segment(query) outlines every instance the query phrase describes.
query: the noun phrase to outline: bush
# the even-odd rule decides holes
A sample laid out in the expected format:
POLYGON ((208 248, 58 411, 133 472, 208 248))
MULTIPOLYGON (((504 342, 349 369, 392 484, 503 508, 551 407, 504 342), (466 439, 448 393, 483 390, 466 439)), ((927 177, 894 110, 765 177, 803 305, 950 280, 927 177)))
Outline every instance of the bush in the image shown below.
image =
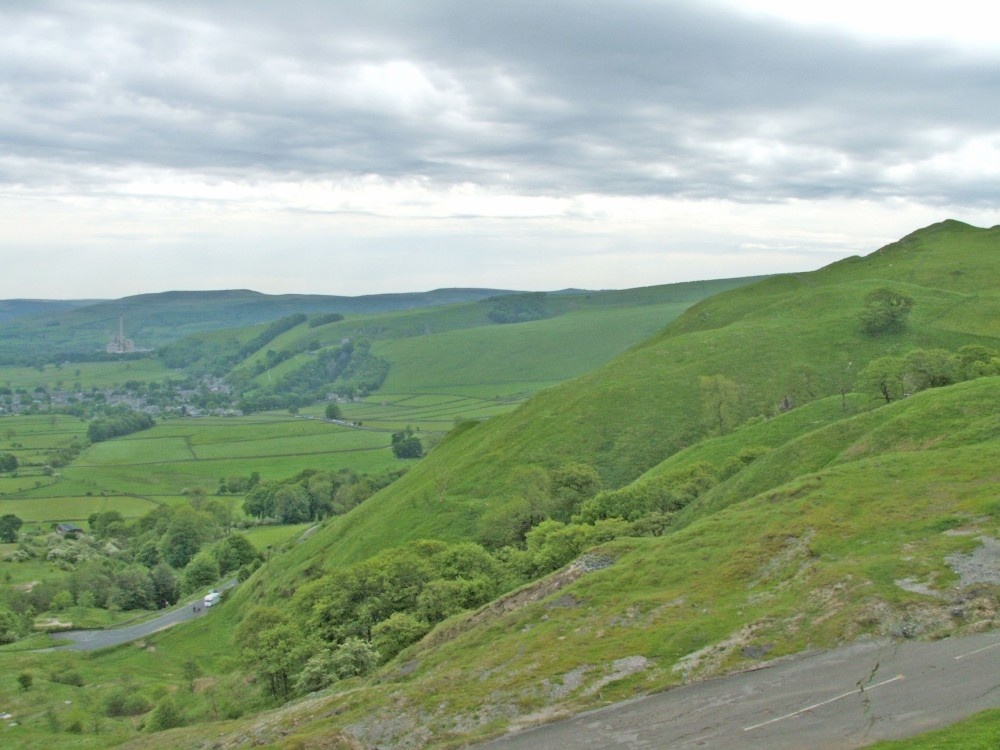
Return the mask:
POLYGON ((339 678, 344 679, 355 676, 365 676, 374 670, 379 661, 379 654, 368 642, 356 637, 350 637, 334 650, 332 658, 332 667, 339 678))
POLYGON ((146 698, 132 689, 117 688, 105 697, 105 712, 107 716, 112 717, 138 716, 149 711, 151 707, 146 698))
POLYGON ((329 649, 324 649, 308 659, 296 680, 295 689, 296 693, 310 693, 323 689, 337 680, 338 676, 334 665, 333 652, 329 649))
POLYGON ((78 687, 83 687, 85 683, 81 674, 77 670, 68 669, 61 672, 52 673, 49 678, 51 682, 78 687))
POLYGON ((429 631, 430 625, 426 622, 406 613, 396 612, 387 619, 374 626, 372 630, 372 643, 384 661, 389 661, 405 648, 418 640, 429 631))
POLYGON ((13 611, 4 606, 0 606, 0 645, 9 644, 17 641, 20 636, 21 626, 19 619, 13 611))
POLYGON ((183 716, 175 702, 170 697, 166 697, 159 703, 153 711, 147 724, 148 731, 152 732, 156 732, 181 726, 185 723, 183 716))

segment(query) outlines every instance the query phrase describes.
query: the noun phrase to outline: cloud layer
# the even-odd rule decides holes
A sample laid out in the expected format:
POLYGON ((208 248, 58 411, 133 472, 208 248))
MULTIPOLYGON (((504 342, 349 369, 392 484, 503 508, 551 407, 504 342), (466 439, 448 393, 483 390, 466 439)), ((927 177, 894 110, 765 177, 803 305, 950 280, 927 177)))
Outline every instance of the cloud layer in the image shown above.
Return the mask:
MULTIPOLYGON (((940 42, 887 42, 755 19, 721 6, 640 0, 477 3, 443 0, 356 3, 122 2, 66 1, 4 3, 0 15, 0 201, 23 218, 0 245, 6 253, 30 248, 64 252, 75 244, 55 234, 47 217, 63 217, 83 246, 113 248, 115 235, 161 255, 168 248, 239 244, 242 225, 256 226, 254 253, 267 252, 260 238, 304 225, 290 240, 304 255, 334 233, 355 252, 420 253, 420 244, 467 249, 461 266, 475 267, 475 238, 509 238, 513 258, 521 245, 552 246, 586 233, 585 254, 616 244, 643 251, 679 240, 714 247, 700 215, 705 207, 761 207, 761 217, 803 202, 828 207, 876 204, 905 215, 988 214, 995 206, 1000 170, 1000 132, 994 106, 1000 83, 1000 58, 940 42), (663 219, 690 216, 687 224, 664 236, 663 219)), ((753 241, 742 221, 716 230, 727 247, 753 241)), ((760 230, 755 239, 788 243, 787 231, 760 230)), ((828 251, 837 234, 820 243, 798 242, 799 250, 828 251)), ((372 287, 387 288, 368 272, 372 287)), ((571 257, 555 248, 554 261, 571 257)))

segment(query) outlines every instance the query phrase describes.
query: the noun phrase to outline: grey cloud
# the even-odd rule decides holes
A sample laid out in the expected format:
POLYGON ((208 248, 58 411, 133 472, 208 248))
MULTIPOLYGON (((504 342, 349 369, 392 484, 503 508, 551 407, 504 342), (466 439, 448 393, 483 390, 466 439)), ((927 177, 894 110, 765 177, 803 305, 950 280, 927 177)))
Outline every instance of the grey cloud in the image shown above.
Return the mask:
MULTIPOLYGON (((992 202, 998 186, 987 180, 969 182, 940 175, 935 183, 890 179, 886 170, 997 131, 992 105, 1000 80, 997 59, 983 60, 938 45, 878 46, 830 34, 806 33, 678 3, 562 0, 492 3, 446 1, 341 3, 75 2, 9 4, 0 14, 7 33, 0 47, 0 140, 8 155, 42 163, 37 180, 79 180, 82 167, 147 166, 212 174, 419 177, 444 185, 472 182, 540 194, 604 193, 766 201, 798 197, 879 197, 900 194, 931 202, 992 202)), ((12 170, 0 165, 0 180, 12 170)))

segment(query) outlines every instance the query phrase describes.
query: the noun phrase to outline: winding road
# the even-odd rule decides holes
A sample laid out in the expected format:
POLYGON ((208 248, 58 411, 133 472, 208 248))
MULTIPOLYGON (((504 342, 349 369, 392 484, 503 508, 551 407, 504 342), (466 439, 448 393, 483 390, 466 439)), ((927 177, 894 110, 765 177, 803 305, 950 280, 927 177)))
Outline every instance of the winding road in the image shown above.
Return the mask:
MULTIPOLYGON (((182 622, 209 615, 213 609, 203 606, 200 598, 166 611, 147 621, 132 626, 101 630, 84 630, 68 631, 52 634, 52 638, 59 641, 70 640, 69 644, 59 645, 45 650, 49 651, 62 650, 79 650, 84 651, 116 646, 142 638, 182 622), (193 609, 196 602, 198 606, 198 612, 193 609)), ((232 588, 238 583, 233 579, 219 586, 220 591, 232 588)))
POLYGON ((784 750, 845 750, 864 746, 877 740, 902 738, 952 723, 973 713, 1000 705, 1000 632, 929 642, 862 641, 828 651, 783 659, 763 669, 673 689, 659 694, 615 705, 477 746, 481 750, 576 750, 618 748, 639 749, 784 750))

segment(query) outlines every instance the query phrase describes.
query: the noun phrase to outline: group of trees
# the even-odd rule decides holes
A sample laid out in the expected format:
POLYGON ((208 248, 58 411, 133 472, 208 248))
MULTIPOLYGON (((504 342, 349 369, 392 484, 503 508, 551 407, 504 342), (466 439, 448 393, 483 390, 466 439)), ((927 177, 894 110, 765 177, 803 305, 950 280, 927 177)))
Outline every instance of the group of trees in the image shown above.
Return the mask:
POLYGON ((982 345, 966 345, 953 352, 940 349, 915 349, 901 356, 884 356, 873 360, 859 373, 858 388, 862 391, 872 394, 888 403, 929 388, 940 387, 985 376, 1000 375, 1000 354, 982 345))
POLYGON ((15 454, 11 453, 0 453, 0 473, 8 473, 16 471, 19 466, 19 462, 15 454))
POLYGON ((283 608, 261 607, 249 611, 237 632, 242 661, 268 695, 280 700, 322 688, 339 679, 367 673, 425 635, 435 624, 459 612, 479 607, 506 591, 568 564, 589 548, 620 536, 662 534, 671 513, 762 456, 767 449, 747 450, 718 469, 704 463, 647 482, 638 487, 601 492, 601 480, 591 465, 572 463, 547 471, 539 466, 520 467, 513 473, 508 495, 482 516, 479 542, 418 541, 386 551, 354 565, 326 572, 298 589, 283 608))
POLYGON ((276 520, 282 523, 301 523, 347 512, 402 475, 405 470, 386 472, 376 475, 358 474, 346 468, 335 472, 306 470, 287 480, 264 482, 255 485, 246 495, 243 505, 244 513, 255 518, 276 520))
POLYGON ((234 372, 229 378, 234 390, 240 393, 238 406, 245 414, 268 409, 299 407, 324 400, 331 390, 348 397, 367 394, 379 388, 388 376, 389 362, 374 354, 369 341, 362 339, 355 342, 349 341, 338 347, 321 348, 302 345, 277 352, 269 350, 264 358, 245 371, 234 372), (307 349, 316 349, 315 354, 302 365, 282 375, 279 379, 264 386, 254 383, 253 378, 287 359, 307 349))
POLYGON ((511 585, 501 564, 482 547, 468 542, 449 545, 438 541, 423 541, 387 551, 361 563, 334 571, 302 587, 282 610, 263 606, 249 612, 236 633, 243 663, 253 673, 271 696, 280 699, 322 688, 332 681, 368 672, 426 633, 434 623, 456 612, 489 602, 500 590, 511 585))
POLYGON ((13 543, 17 541, 18 537, 18 533, 24 522, 16 514, 7 513, 0 517, 0 542, 7 543, 13 543))
POLYGON ((487 317, 492 323, 505 324, 524 322, 543 319, 551 316, 546 304, 548 298, 544 292, 530 292, 524 293, 498 296, 486 299, 482 302, 489 307, 487 317))
POLYGON ((408 427, 405 430, 393 433, 391 440, 391 444, 393 452, 396 457, 401 459, 418 458, 422 457, 424 452, 422 443, 418 436, 415 435, 412 429, 408 427))
MULTIPOLYGON (((107 608, 119 610, 156 609, 176 603, 181 595, 213 584, 223 576, 237 574, 245 577, 260 564, 261 557, 246 537, 237 533, 228 533, 228 511, 217 501, 207 500, 197 509, 191 506, 160 506, 137 519, 125 519, 117 510, 92 514, 88 520, 89 533, 74 538, 36 532, 23 539, 9 559, 15 561, 42 558, 63 568, 67 573, 62 583, 49 581, 35 586, 29 591, 7 591, 5 608, 14 613, 20 632, 27 632, 34 616, 43 611, 59 612, 73 606, 107 608)), ((21 527, 3 516, 0 522, 16 530, 21 527)))
POLYGON ((127 407, 117 407, 108 411, 105 416, 93 420, 88 426, 88 438, 92 444, 113 438, 130 434, 153 427, 155 423, 154 419, 148 414, 136 411, 127 407))

